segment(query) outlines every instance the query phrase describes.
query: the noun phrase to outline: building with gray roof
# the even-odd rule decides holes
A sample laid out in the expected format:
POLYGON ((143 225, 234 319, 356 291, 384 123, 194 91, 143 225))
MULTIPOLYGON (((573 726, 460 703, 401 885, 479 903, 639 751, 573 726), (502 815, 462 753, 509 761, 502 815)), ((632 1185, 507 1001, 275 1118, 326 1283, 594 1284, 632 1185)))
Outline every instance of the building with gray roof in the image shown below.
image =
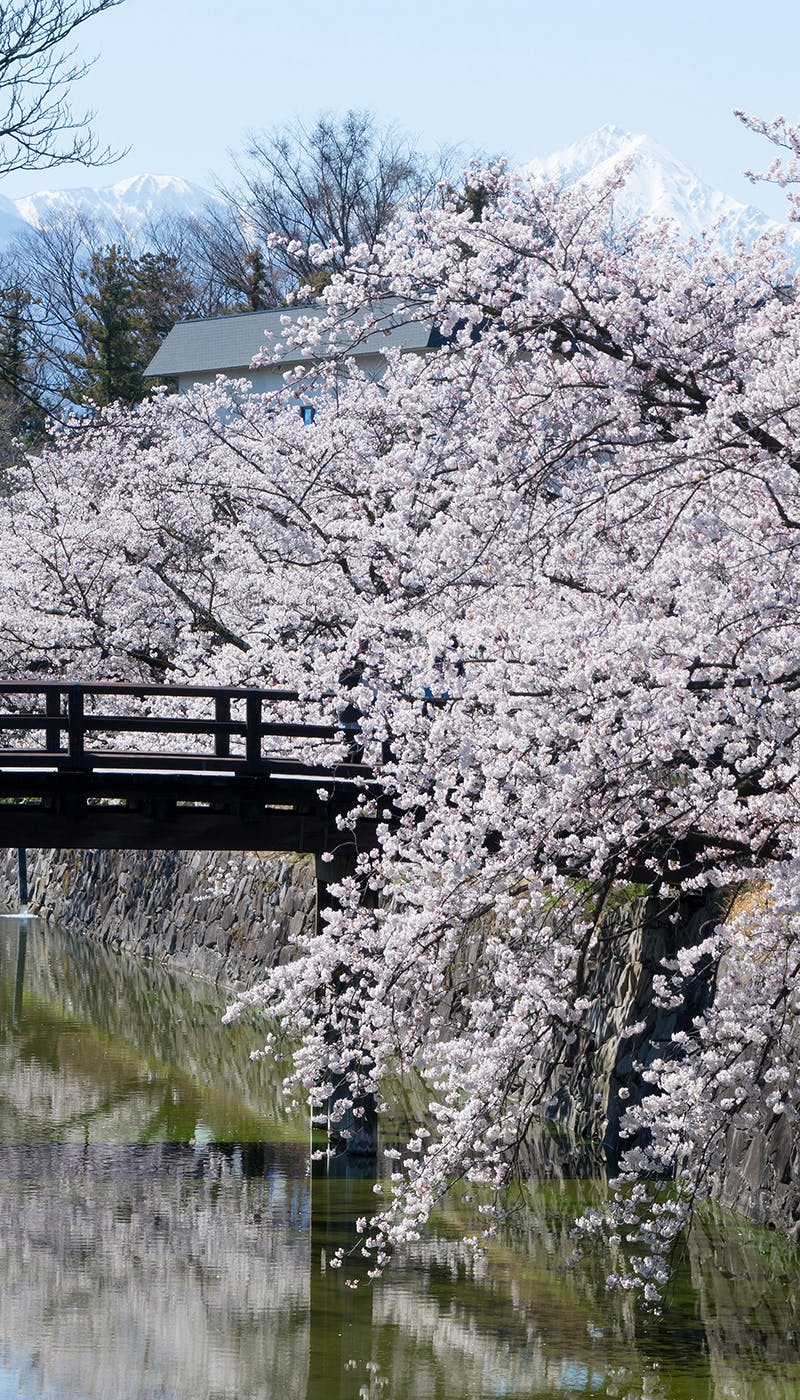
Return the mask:
MULTIPOLYGON (((147 376, 174 381, 181 393, 197 384, 212 383, 218 375, 249 380, 257 393, 282 388, 284 373, 296 366, 312 363, 320 354, 300 345, 287 344, 287 337, 296 331, 304 318, 320 319, 329 309, 318 303, 299 307, 281 308, 180 322, 173 327, 145 371, 147 376), (251 369, 257 355, 265 362, 251 369)), ((430 318, 418 319, 413 310, 395 298, 383 301, 373 309, 367 325, 367 313, 342 313, 341 335, 331 336, 333 348, 348 353, 367 374, 380 376, 387 350, 420 353, 442 342, 430 318)))

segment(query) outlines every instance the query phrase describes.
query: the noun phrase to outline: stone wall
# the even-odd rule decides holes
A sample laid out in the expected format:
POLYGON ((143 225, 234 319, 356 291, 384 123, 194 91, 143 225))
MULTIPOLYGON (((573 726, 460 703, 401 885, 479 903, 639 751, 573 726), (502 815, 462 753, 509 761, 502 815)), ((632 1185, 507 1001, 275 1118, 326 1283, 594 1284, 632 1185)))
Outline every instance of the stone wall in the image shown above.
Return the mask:
POLYGON ((774 1116, 764 1131, 752 1137, 735 1128, 729 1132, 718 1197, 721 1203, 738 1212, 757 1224, 789 1235, 796 1243, 800 1243, 800 1124, 787 1115, 774 1116))
MULTIPOLYGON (((265 853, 152 852, 55 850, 29 852, 29 906, 32 913, 113 945, 232 986, 250 986, 264 968, 292 958, 297 938, 312 928, 316 901, 313 858, 265 853)), ((0 898, 10 909, 17 906, 16 853, 10 851, 0 867, 0 898)))
MULTIPOLYGON (((36 914, 105 942, 230 986, 250 986, 265 967, 292 959, 298 938, 312 929, 315 911, 315 884, 313 859, 272 854, 50 851, 29 853, 30 909, 36 914)), ((644 1087, 636 1067, 661 1055, 675 1029, 686 1029, 707 1004, 714 988, 703 974, 689 988, 680 1012, 659 1010, 652 1003, 653 978, 663 958, 702 939, 727 911, 710 900, 686 907, 677 923, 667 919, 657 902, 639 899, 625 905, 607 917, 584 991, 592 1004, 589 1028, 563 1058, 556 1076, 557 1094, 553 1120, 579 1143, 602 1143, 608 1165, 615 1166, 620 1147, 621 1088, 627 1091, 626 1105, 640 1097, 644 1087)), ((758 1223, 800 1236, 800 1128, 781 1117, 753 1141, 732 1132, 718 1198, 758 1223)), ((0 865, 0 899, 10 908, 17 907, 16 854, 11 851, 0 865)), ((566 1168, 592 1174, 597 1165, 592 1153, 584 1153, 566 1168)))
MULTIPOLYGON (((663 1009, 653 1004, 653 979, 664 958, 674 958, 678 947, 693 947, 730 914, 733 901, 720 895, 685 903, 674 921, 666 917, 664 907, 654 900, 634 899, 606 917, 585 979, 584 994, 590 1001, 589 1026, 564 1055, 555 1077, 558 1088, 553 1113, 554 1122, 577 1143, 602 1143, 607 1168, 616 1170, 622 1145, 619 1129, 623 1110, 647 1093, 640 1070, 664 1055, 676 1030, 690 1031, 693 1020, 709 1006, 718 978, 725 978, 726 968, 699 967, 697 975, 685 985, 683 1004, 677 1009, 663 1009)), ((800 1243, 800 1120, 784 1115, 773 1117, 763 1131, 752 1134, 730 1129, 714 1192, 717 1200, 755 1223, 779 1231, 800 1243)), ((800 1073, 800 1042, 797 1058, 800 1073)))
POLYGON ((588 1025, 565 1054, 555 1077, 558 1090, 553 1112, 554 1122, 577 1138, 603 1144, 609 1166, 615 1168, 622 1145, 619 1130, 623 1109, 640 1100, 646 1088, 637 1066, 647 1067, 664 1054, 675 1031, 690 1029, 693 1019, 705 1009, 713 992, 709 976, 702 973, 686 987, 684 1005, 678 1010, 666 1010, 653 1004, 653 980, 664 958, 673 958, 678 948, 694 946, 725 916, 727 910, 715 902, 699 900, 682 908, 674 921, 668 917, 663 904, 653 899, 637 898, 606 915, 588 965, 582 994, 590 1001, 588 1025))

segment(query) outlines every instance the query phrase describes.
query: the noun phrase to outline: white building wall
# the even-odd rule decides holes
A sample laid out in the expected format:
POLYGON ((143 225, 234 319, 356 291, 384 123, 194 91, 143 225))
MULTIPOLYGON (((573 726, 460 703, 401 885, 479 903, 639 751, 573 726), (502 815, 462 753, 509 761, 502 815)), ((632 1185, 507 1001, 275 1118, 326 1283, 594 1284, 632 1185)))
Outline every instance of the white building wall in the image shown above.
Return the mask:
MULTIPOLYGON (((197 385, 213 385, 221 372, 228 378, 249 380, 254 393, 272 392, 286 387, 287 366, 271 366, 251 369, 246 367, 234 368, 223 371, 208 371, 187 373, 177 376, 179 393, 185 393, 197 385)), ((373 378, 380 378, 385 368, 385 358, 379 354, 369 354, 354 357, 359 369, 373 378)), ((304 396, 298 392, 298 400, 304 396)))

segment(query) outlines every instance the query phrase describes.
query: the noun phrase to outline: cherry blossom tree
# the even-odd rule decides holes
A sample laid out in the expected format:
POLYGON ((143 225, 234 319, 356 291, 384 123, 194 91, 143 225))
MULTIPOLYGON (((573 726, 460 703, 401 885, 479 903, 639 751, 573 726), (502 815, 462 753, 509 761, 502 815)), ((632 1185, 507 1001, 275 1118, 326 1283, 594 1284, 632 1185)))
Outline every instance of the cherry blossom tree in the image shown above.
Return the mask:
POLYGON ((747 128, 770 141, 778 150, 766 170, 758 172, 750 171, 745 172, 752 183, 774 182, 787 192, 790 219, 797 221, 800 216, 797 192, 792 188, 800 179, 800 129, 781 115, 768 119, 757 117, 737 109, 734 114, 747 128))
MULTIPOLYGON (((407 214, 372 249, 358 248, 323 293, 325 314, 291 332, 309 349, 309 369, 290 374, 282 391, 257 397, 232 381, 105 414, 88 432, 73 424, 44 455, 16 472, 0 523, 5 561, 0 633, 7 668, 40 674, 278 683, 361 710, 363 744, 384 795, 363 788, 357 805, 378 815, 379 842, 336 887, 337 904, 291 968, 277 967, 241 1001, 262 1006, 296 1045, 286 1087, 321 1111, 339 1074, 355 1099, 413 1067, 427 1083, 431 1105, 363 1235, 379 1269, 392 1247, 417 1236, 436 1200, 459 1180, 504 1187, 529 1127, 552 1110, 564 1059, 591 1024, 590 967, 603 957, 607 910, 635 884, 681 922, 688 897, 752 885, 758 897, 665 967, 656 994, 668 1006, 700 972, 717 986, 711 1006, 643 1072, 651 1092, 627 1111, 628 1150, 610 1210, 584 1223, 619 1251, 616 1281, 657 1302, 670 1251, 694 1201, 713 1186, 731 1125, 753 1134, 778 1114, 796 1115, 794 1018, 800 1006, 794 918, 800 896, 798 852, 800 307, 779 240, 725 254, 710 239, 686 244, 670 227, 623 226, 614 212, 614 185, 593 196, 525 183, 497 165, 470 176, 481 197, 407 214), (420 356, 388 352, 382 378, 365 377, 349 356, 355 341, 379 333, 388 316, 434 325, 437 347, 420 356), (317 403, 315 422, 305 425, 297 407, 317 403), (663 1195, 663 1177, 678 1174, 678 1191, 663 1195)), ((483 1203, 475 1238, 491 1227, 495 1205, 483 1203)))

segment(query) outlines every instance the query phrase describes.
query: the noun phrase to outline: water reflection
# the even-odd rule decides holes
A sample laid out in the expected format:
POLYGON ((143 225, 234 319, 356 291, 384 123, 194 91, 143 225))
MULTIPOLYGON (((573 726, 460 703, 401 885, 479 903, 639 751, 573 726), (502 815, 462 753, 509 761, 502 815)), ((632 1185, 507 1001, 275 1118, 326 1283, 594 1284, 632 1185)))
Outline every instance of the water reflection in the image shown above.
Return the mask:
MULTIPOLYGON (((309 1313, 313 1321, 313 1335, 310 1340, 306 1400, 358 1400, 365 1377, 363 1358, 371 1360, 373 1289, 367 1286, 348 1289, 343 1271, 331 1265, 340 1248, 351 1253, 356 1243, 355 1222, 364 1209, 375 1177, 364 1174, 358 1159, 349 1162, 342 1154, 330 1164, 320 1161, 313 1161, 309 1186, 311 1203, 309 1273, 309 1313)), ((360 1270, 351 1264, 347 1272, 351 1282, 360 1270)))
MULTIPOLYGON (((473 1397, 594 1396, 673 1398, 795 1396, 800 1389, 797 1254, 784 1243, 711 1216, 691 1244, 666 1318, 650 1322, 604 1292, 604 1260, 590 1260, 572 1270, 569 1229, 579 1197, 603 1186, 555 1179, 535 1185, 484 1258, 471 1256, 459 1241, 462 1222, 455 1202, 442 1212, 435 1231, 374 1286, 352 1289, 330 1259, 355 1243, 354 1222, 373 1202, 372 1184, 337 1163, 332 1173, 309 1163, 305 1123, 278 1117, 278 1087, 263 1064, 246 1060, 254 1030, 219 1026, 220 1001, 211 990, 31 923, 25 939, 10 921, 0 926, 0 1396, 40 1400, 135 1400, 274 1396, 284 1400, 359 1400, 372 1397, 469 1400, 473 1397)), ((364 1265, 356 1252, 345 1272, 363 1280, 364 1265)))
POLYGON ((28 920, 24 917, 19 917, 17 933, 17 948, 15 966, 14 989, 12 1012, 12 1024, 15 1028, 19 1023, 22 1005, 28 932, 28 920))

